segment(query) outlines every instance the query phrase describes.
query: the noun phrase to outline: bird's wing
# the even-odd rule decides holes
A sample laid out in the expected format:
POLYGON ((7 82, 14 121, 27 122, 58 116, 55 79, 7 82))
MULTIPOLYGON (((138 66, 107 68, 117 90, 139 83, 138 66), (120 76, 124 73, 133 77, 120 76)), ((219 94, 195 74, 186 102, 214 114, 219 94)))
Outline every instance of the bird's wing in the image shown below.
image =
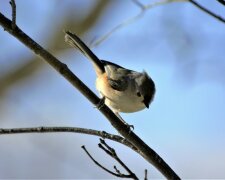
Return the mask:
POLYGON ((130 71, 118 65, 107 61, 101 60, 104 64, 106 73, 107 73, 108 80, 109 84, 114 90, 121 91, 125 91, 127 89, 128 85, 128 77, 127 75, 129 72, 130 71))

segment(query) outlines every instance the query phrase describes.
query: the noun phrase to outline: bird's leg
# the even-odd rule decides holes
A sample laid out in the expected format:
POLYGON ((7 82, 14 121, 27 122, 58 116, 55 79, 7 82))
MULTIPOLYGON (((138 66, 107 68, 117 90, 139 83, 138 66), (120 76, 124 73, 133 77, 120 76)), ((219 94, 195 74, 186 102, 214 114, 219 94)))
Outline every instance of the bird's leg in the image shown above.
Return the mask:
POLYGON ((96 106, 99 110, 100 109, 105 105, 105 96, 103 96, 100 100, 96 106))
MULTIPOLYGON (((113 111, 120 120, 128 127, 130 131, 133 130, 134 130, 134 126, 129 124, 125 121, 123 119, 119 114, 118 112, 113 110, 113 111)), ((105 105, 105 101, 106 97, 104 96, 103 95, 101 99, 96 106, 96 108, 100 109, 105 105)))
POLYGON ((129 124, 124 120, 123 119, 119 114, 118 112, 114 112, 121 121, 131 130, 129 131, 134 130, 134 126, 129 124))

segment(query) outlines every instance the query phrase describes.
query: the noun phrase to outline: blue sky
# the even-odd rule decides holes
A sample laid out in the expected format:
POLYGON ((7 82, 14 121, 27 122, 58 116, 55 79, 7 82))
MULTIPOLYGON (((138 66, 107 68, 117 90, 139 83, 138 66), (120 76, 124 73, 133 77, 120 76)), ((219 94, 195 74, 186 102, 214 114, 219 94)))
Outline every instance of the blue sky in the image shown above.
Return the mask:
MULTIPOLYGON (((225 35, 225 24, 220 22, 201 11, 189 3, 173 3, 150 9, 138 20, 115 32, 106 40, 96 47, 92 48, 98 57, 137 71, 146 70, 155 82, 157 91, 155 98, 149 109, 134 113, 121 115, 127 122, 135 126, 135 132, 151 147, 158 152, 181 178, 225 178, 225 140, 225 113, 224 109, 225 97, 225 61, 224 57, 225 35)), ((0 126, 6 128, 40 126, 48 125, 57 126, 71 126, 91 128, 118 134, 97 110, 84 97, 49 66, 43 61, 43 66, 29 76, 11 86, 1 95, 0 104, 0 126)), ((109 167, 113 167, 114 163, 97 148, 98 138, 89 136, 69 134, 25 134, 21 135, 0 136, 1 147, 0 156, 3 162, 0 168, 0 178, 109 178, 113 178, 91 163, 80 147, 84 143, 97 159, 109 167)), ((62 32, 57 38, 63 39, 63 28, 59 25, 71 14, 80 18, 85 18, 97 2, 88 0, 80 1, 41 1, 35 0, 31 1, 19 0, 17 4, 17 23, 25 32, 47 49, 54 33, 62 32)), ((105 10, 96 23, 82 38, 88 44, 94 39, 101 36, 123 21, 137 14, 139 9, 130 1, 114 1, 105 10)), ((0 78, 30 60, 35 55, 19 42, 1 29, 0 34, 1 43, 0 54, 0 78)), ((95 74, 90 63, 79 53, 70 48, 65 44, 57 44, 55 49, 49 49, 53 54, 62 61, 95 92, 95 74)), ((123 146, 115 143, 109 142, 117 151, 120 156, 139 177, 143 177, 143 172, 145 168, 149 170, 150 178, 162 178, 156 169, 144 161, 140 156, 123 146)), ((215 1, 204 0, 198 2, 225 18, 224 7, 215 1)), ((5 15, 10 16, 10 7, 6 0, 0 8, 5 15)), ((76 27, 70 30, 76 32, 76 27)))

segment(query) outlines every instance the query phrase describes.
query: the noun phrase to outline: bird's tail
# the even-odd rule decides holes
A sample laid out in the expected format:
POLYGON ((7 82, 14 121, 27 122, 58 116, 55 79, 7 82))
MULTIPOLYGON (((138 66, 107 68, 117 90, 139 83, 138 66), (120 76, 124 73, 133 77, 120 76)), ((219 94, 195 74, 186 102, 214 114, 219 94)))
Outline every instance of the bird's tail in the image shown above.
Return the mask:
POLYGON ((78 36, 73 33, 66 31, 65 40, 69 45, 78 49, 93 63, 95 70, 97 74, 99 73, 101 74, 105 72, 104 64, 101 61, 87 46, 78 36))

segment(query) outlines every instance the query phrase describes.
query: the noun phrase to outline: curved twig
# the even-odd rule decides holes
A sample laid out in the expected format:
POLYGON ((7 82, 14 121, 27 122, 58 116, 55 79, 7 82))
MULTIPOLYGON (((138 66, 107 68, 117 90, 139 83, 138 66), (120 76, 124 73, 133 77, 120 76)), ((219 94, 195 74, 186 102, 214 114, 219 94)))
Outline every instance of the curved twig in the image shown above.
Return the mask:
MULTIPOLYGON (((220 21, 224 23, 225 23, 225 19, 205 8, 195 1, 193 0, 162 0, 151 3, 146 5, 142 3, 138 0, 132 0, 133 3, 140 8, 141 11, 136 15, 124 21, 117 25, 108 32, 90 44, 90 47, 94 47, 98 45, 107 39, 114 33, 120 29, 134 22, 144 15, 145 12, 150 9, 154 7, 170 3, 177 2, 189 2, 191 3, 206 13, 220 21)), ((222 0, 216 0, 219 2, 224 5, 225 5, 225 2, 222 0)))
POLYGON ((108 169, 102 165, 96 160, 93 157, 88 151, 85 147, 84 144, 82 147, 87 154, 94 163, 101 168, 112 175, 117 176, 115 177, 127 178, 131 178, 137 180, 139 179, 137 177, 125 164, 117 155, 114 149, 107 144, 103 139, 100 139, 99 148, 100 148, 111 157, 117 161, 127 172, 129 174, 124 174, 119 171, 116 167, 115 165, 114 168, 116 172, 116 173, 108 169))
POLYGON ((16 26, 16 5, 15 0, 10 0, 10 4, 12 8, 12 28, 13 30, 16 26))
POLYGON ((117 176, 115 177, 120 177, 120 175, 116 173, 115 173, 110 170, 106 168, 93 158, 92 156, 85 147, 84 145, 80 147, 86 152, 86 153, 95 164, 104 170, 112 175, 117 176))
POLYGON ((96 40, 91 43, 90 46, 90 47, 94 47, 98 45, 108 38, 114 33, 120 29, 134 22, 144 15, 145 12, 151 8, 161 5, 162 5, 173 2, 178 2, 189 1, 187 0, 164 0, 151 3, 147 5, 142 4, 141 2, 137 0, 133 0, 133 3, 138 6, 141 10, 139 13, 133 16, 117 25, 108 32, 96 40))
MULTIPOLYGON (((133 177, 133 179, 138 179, 137 177, 126 165, 118 156, 115 150, 111 147, 102 139, 100 139, 99 147, 103 150, 118 162, 125 170, 129 173, 130 177, 133 177)), ((121 172, 117 169, 115 165, 114 168, 118 171, 116 172, 121 172)), ((120 174, 122 173, 118 173, 120 174)))

